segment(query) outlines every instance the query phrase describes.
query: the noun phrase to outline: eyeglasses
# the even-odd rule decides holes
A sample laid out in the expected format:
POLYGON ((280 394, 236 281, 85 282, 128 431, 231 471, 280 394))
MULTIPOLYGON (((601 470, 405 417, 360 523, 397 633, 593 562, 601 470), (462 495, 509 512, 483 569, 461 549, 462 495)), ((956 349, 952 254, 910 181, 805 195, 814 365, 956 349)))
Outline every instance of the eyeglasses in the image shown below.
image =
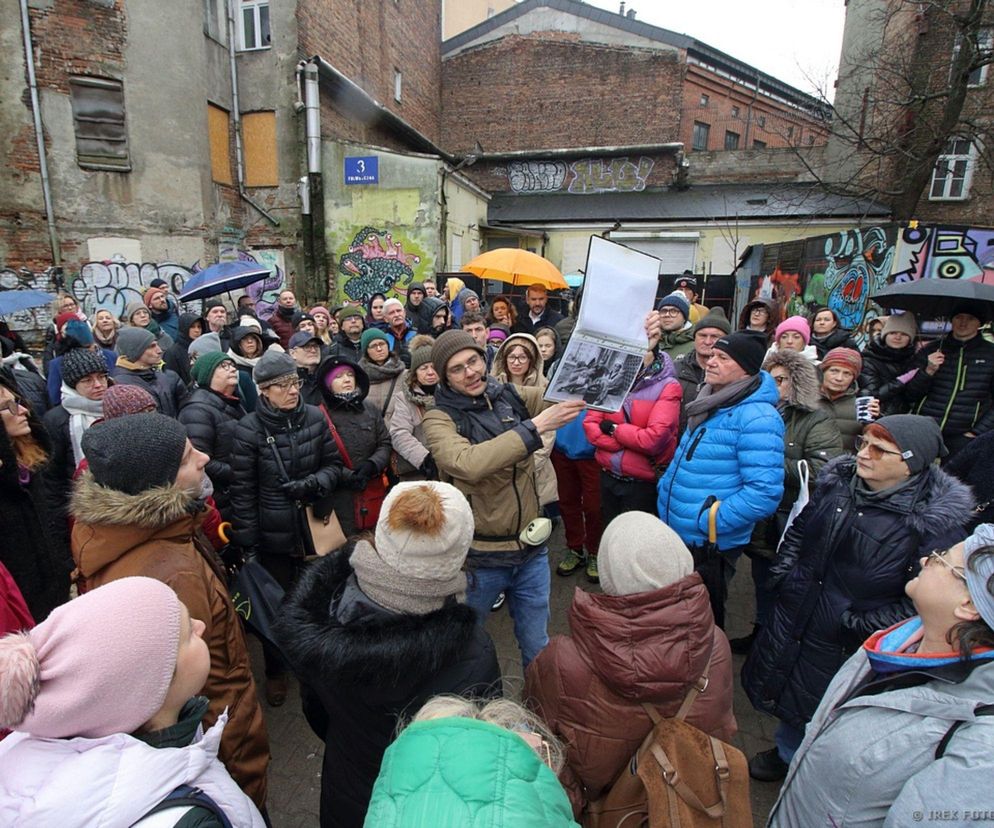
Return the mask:
POLYGON ((861 436, 856 439, 855 447, 858 454, 865 449, 869 458, 875 461, 881 460, 885 454, 895 455, 903 458, 903 452, 887 449, 880 445, 872 442, 861 436))
POLYGON ((20 408, 28 409, 22 399, 14 397, 15 398, 5 403, 0 403, 0 412, 6 412, 12 416, 16 416, 19 412, 20 408))
POLYGON ((668 317, 673 316, 682 315, 680 311, 674 308, 664 308, 659 311, 659 315, 664 317, 668 317))
POLYGON ((507 362, 518 363, 525 363, 529 361, 529 356, 522 354, 516 354, 512 355, 508 355, 507 362))
POLYGON ((287 391, 293 388, 299 389, 303 383, 299 377, 295 377, 270 384, 270 387, 278 388, 283 391, 287 391))
POLYGON ((934 550, 927 556, 923 558, 922 567, 924 569, 934 562, 938 562, 951 571, 953 575, 964 582, 966 582, 965 569, 961 567, 951 564, 944 558, 949 550, 942 551, 938 550, 934 550))
POLYGON ((95 374, 86 375, 77 382, 77 385, 108 385, 108 377, 106 374, 98 373, 93 373, 95 374))
POLYGON ((780 386, 789 381, 789 377, 784 375, 774 376, 774 379, 777 385, 780 386))
POLYGON ((378 349, 382 348, 389 349, 389 344, 385 340, 379 339, 375 339, 368 345, 368 349, 378 349))
POLYGON ((454 378, 462 378, 468 370, 477 371, 485 366, 483 359, 477 355, 473 355, 466 363, 447 367, 446 372, 447 376, 454 378))

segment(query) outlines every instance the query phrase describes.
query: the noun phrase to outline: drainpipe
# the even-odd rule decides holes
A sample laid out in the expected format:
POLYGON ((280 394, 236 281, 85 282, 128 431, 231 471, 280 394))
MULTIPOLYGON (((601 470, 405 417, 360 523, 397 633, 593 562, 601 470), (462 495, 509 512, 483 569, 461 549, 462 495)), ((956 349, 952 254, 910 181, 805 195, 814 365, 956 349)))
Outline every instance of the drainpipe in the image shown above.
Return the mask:
POLYGON ((244 168, 241 124, 238 91, 238 81, 236 63, 234 0, 228 0, 227 7, 229 54, 229 58, 232 94, 232 110, 234 125, 236 152, 237 186, 240 197, 256 210, 274 226, 280 226, 280 221, 248 196, 244 183, 244 168))
POLYGON ((40 104, 35 73, 28 6, 28 0, 20 0, 21 21, 33 119, 39 164, 50 246, 54 266, 61 267, 61 256, 53 207, 44 140, 43 126, 41 118, 40 104))
POLYGON ((307 202, 306 213, 302 199, 302 223, 305 259, 305 294, 317 300, 326 297, 330 292, 327 275, 327 260, 321 151, 320 100, 318 64, 302 60, 297 69, 298 80, 303 75, 303 100, 298 102, 296 106, 298 113, 304 111, 304 121, 307 174, 300 182, 302 189, 306 188, 307 202))

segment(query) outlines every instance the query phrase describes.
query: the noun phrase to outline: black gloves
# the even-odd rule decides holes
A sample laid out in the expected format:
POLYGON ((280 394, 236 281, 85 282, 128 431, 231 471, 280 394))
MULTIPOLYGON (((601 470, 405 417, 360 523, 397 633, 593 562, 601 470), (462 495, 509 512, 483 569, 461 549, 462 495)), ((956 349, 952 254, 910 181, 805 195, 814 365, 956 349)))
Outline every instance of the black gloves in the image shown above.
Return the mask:
POLYGON ((427 455, 418 470, 429 480, 438 480, 438 469, 431 455, 427 455))
POLYGON ((281 487, 284 493, 292 500, 310 502, 318 497, 321 488, 320 482, 315 475, 310 475, 300 480, 293 480, 283 483, 281 487))
POLYGON ((613 422, 605 419, 600 421, 599 426, 602 433, 608 436, 612 436, 617 425, 613 422))

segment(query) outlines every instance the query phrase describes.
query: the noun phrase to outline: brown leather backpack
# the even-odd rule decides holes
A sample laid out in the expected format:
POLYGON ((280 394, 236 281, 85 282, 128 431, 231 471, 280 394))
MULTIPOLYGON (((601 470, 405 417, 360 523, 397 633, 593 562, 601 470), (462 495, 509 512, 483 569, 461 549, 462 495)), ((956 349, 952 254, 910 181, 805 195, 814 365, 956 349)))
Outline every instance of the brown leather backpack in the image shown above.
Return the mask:
POLYGON ((685 718, 696 698, 707 689, 711 661, 700 679, 691 687, 674 718, 663 718, 653 706, 642 704, 654 725, 638 750, 606 793, 596 801, 588 803, 582 818, 584 828, 745 828, 753 825, 750 797, 747 760, 741 751, 687 723, 685 718))

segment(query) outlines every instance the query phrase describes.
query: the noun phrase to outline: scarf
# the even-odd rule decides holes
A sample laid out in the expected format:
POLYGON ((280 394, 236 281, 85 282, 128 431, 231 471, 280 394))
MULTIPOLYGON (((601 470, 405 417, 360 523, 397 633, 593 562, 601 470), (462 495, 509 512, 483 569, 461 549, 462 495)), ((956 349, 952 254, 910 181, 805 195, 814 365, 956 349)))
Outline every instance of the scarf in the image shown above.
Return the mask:
POLYGON ((434 391, 436 386, 432 386, 430 390, 422 388, 420 385, 415 384, 414 388, 409 388, 405 389, 405 395, 410 402, 421 409, 426 410, 431 409, 435 407, 434 391))
POLYGON ((692 431, 710 416, 713 411, 736 404, 753 393, 760 385, 761 381, 760 374, 749 376, 728 384, 715 391, 710 384, 705 384, 701 389, 696 399, 688 404, 685 409, 688 418, 687 423, 687 431, 692 431))
POLYGON ((395 377, 399 376, 405 369, 404 365, 398 357, 391 355, 383 364, 377 365, 364 357, 360 360, 359 365, 367 374, 371 384, 389 381, 395 377))
POLYGON ((361 408, 364 399, 364 395, 361 389, 357 388, 356 390, 346 393, 329 392, 329 403, 332 408, 361 408))
POLYGON ((76 467, 80 464, 84 457, 81 447, 81 441, 84 433, 95 421, 103 416, 101 400, 90 400, 84 397, 63 382, 61 390, 62 396, 61 404, 70 416, 69 421, 69 433, 76 467))
POLYGON ((251 371, 255 366, 261 357, 261 356, 254 358, 248 358, 241 355, 236 351, 234 346, 231 346, 226 353, 229 358, 238 366, 247 368, 251 371))
MULTIPOLYGON (((874 671, 881 674, 901 672, 911 670, 931 669, 960 662, 962 658, 958 652, 918 654, 917 650, 924 635, 922 620, 918 615, 870 635, 863 646, 870 664, 874 671)), ((977 647, 973 651, 969 660, 994 659, 994 648, 986 647, 977 647)))

